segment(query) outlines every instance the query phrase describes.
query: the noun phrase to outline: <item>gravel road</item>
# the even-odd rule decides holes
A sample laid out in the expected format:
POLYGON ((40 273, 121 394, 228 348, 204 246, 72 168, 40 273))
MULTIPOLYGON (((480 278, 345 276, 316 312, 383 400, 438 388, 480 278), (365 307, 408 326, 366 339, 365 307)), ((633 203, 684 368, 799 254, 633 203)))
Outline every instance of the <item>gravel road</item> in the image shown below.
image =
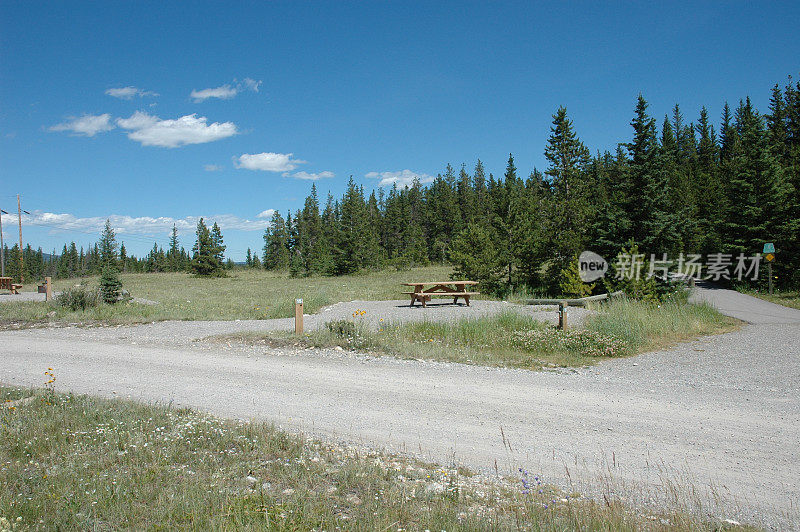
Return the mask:
MULTIPOLYGON (((337 351, 209 348, 176 341, 157 343, 162 334, 206 335, 212 327, 190 322, 136 327, 85 329, 34 329, 0 332, 0 382, 41 387, 44 368, 55 367, 58 389, 190 406, 228 417, 265 419, 315 435, 412 453, 437 462, 456 461, 480 470, 514 471, 518 466, 544 475, 547 481, 591 494, 608 488, 635 502, 668 502, 670 493, 696 491, 688 500, 698 500, 714 515, 778 529, 796 528, 800 518, 800 326, 789 322, 793 313, 770 307, 774 323, 758 311, 758 323, 726 335, 707 337, 663 351, 570 371, 536 372, 372 357, 337 351)), ((714 302, 716 297, 733 295, 699 289, 697 297, 714 302)), ((754 307, 755 299, 739 294, 738 310, 754 307)), ((353 302, 376 316, 391 309, 353 302)), ((220 324, 228 333, 235 321, 220 324)), ((345 303, 333 314, 351 309, 345 303)), ((469 312, 482 312, 477 303, 469 312)))

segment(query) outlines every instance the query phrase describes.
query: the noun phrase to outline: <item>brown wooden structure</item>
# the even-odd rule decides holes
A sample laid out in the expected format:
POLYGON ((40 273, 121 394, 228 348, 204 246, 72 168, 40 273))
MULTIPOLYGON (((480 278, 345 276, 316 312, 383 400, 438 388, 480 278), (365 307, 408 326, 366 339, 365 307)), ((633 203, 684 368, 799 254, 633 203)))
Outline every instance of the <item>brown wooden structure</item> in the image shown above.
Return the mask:
POLYGON ((23 285, 14 283, 12 277, 0 277, 0 290, 5 289, 10 290, 11 294, 18 294, 23 285))
POLYGON ((412 287, 412 291, 402 293, 412 296, 410 306, 414 306, 417 301, 421 302, 424 308, 427 302, 433 297, 453 297, 453 304, 457 303, 459 298, 463 299, 468 307, 470 304, 470 296, 479 295, 479 292, 468 292, 466 287, 479 284, 474 281, 446 281, 440 282, 415 282, 403 283, 404 286, 412 287))

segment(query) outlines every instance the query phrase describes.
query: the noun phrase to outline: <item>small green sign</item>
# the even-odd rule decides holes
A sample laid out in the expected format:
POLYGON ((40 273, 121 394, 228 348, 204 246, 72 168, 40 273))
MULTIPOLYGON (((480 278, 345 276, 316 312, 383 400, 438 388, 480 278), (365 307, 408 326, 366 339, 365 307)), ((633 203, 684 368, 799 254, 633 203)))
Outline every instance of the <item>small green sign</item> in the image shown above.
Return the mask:
POLYGON ((763 252, 764 254, 771 253, 775 253, 775 250, 774 243, 765 243, 763 248, 763 252))

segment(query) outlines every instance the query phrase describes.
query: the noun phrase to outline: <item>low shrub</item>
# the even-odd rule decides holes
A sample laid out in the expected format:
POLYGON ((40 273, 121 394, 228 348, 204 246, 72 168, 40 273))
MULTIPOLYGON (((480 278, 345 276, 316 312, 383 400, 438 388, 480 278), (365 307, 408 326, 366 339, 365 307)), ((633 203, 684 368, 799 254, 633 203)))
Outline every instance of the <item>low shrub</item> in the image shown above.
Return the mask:
POLYGON ((82 286, 77 286, 63 291, 55 298, 55 302, 60 306, 73 311, 78 311, 96 307, 100 304, 100 298, 97 292, 88 290, 82 286))
POLYGON ((328 331, 334 335, 341 338, 353 338, 356 334, 356 327, 354 322, 341 319, 343 320, 336 320, 325 323, 325 326, 328 331))
POLYGON ((630 345, 618 338, 589 330, 576 329, 564 331, 549 329, 533 329, 522 331, 518 331, 513 334, 514 344, 527 351, 534 352, 540 351, 551 352, 563 351, 591 357, 613 357, 627 355, 631 350, 630 345))

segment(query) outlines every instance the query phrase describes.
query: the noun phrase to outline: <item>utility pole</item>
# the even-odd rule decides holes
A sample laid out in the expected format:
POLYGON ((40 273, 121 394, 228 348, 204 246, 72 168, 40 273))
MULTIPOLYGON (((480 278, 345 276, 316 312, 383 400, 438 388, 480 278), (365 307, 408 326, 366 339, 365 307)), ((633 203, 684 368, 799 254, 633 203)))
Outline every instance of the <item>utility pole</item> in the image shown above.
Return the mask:
POLYGON ((5 264, 4 245, 2 231, 2 214, 9 214, 1 209, 0 210, 0 277, 5 277, 5 264))
POLYGON ((20 283, 24 283, 24 272, 23 249, 22 229, 21 220, 21 212, 22 214, 20 199, 20 195, 17 193, 18 207, 19 235, 19 246, 20 268, 20 283))

